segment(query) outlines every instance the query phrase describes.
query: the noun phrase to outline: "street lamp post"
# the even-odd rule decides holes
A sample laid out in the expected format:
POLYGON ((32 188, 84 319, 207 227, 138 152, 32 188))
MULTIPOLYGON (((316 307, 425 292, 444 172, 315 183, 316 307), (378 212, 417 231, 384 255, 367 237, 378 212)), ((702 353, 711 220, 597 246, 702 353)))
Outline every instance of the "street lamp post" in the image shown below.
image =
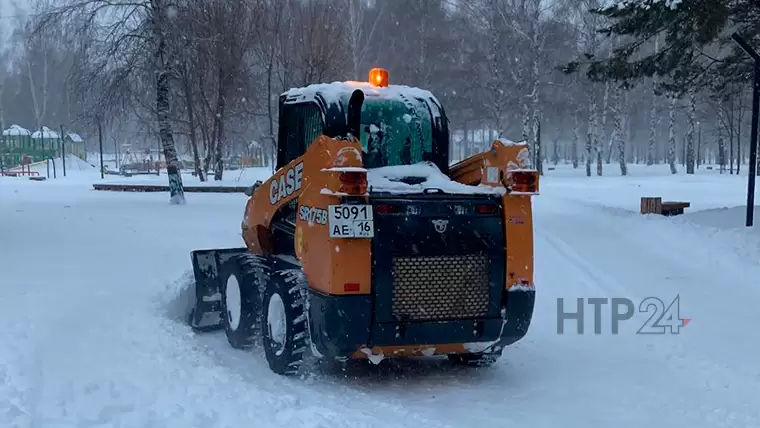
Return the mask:
POLYGON ((64 126, 62 123, 60 126, 60 130, 61 152, 63 168, 63 172, 64 178, 66 175, 66 160, 65 141, 64 130, 64 126))
POLYGON ((737 44, 753 59, 754 63, 753 95, 750 152, 750 158, 747 193, 746 226, 753 227, 754 209, 754 200, 755 184, 757 165, 758 137, 758 117, 760 106, 760 56, 738 33, 734 33, 732 37, 737 44))

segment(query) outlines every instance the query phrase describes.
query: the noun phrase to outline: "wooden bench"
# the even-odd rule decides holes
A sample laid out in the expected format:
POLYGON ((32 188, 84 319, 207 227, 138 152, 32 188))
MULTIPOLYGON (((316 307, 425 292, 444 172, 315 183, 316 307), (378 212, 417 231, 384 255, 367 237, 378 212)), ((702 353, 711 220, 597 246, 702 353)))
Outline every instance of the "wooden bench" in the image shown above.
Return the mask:
MULTIPOLYGON (((138 192, 169 192, 168 185, 131 184, 105 184, 93 184, 94 190, 105 191, 138 192)), ((251 186, 183 186, 184 192, 211 193, 244 193, 251 186)))
POLYGON ((661 197, 641 197, 641 214, 658 214, 667 216, 671 216, 683 214, 685 209, 686 208, 690 207, 690 202, 668 201, 663 202, 661 197))

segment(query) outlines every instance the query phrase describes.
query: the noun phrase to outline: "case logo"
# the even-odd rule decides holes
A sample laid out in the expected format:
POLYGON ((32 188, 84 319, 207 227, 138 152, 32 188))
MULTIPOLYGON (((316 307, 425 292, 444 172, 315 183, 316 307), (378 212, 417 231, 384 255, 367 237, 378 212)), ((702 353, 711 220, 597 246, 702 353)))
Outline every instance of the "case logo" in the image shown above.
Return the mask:
POLYGON ((432 220, 432 224, 434 225, 435 229, 438 233, 444 233, 447 229, 447 225, 448 227, 449 220, 443 219, 440 219, 436 220, 432 220))
POLYGON ((301 162, 280 175, 278 179, 273 179, 270 184, 270 203, 273 205, 285 198, 291 195, 296 191, 301 189, 302 183, 303 162, 301 162))

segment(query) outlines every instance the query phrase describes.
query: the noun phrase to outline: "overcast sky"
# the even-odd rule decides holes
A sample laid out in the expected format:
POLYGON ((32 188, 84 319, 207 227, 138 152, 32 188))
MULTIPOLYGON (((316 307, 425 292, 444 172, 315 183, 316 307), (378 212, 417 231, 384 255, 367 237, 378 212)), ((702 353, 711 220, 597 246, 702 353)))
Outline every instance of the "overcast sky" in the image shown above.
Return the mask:
MULTIPOLYGON (((13 0, 0 0, 0 44, 4 44, 12 28, 14 21, 13 15, 15 14, 15 10, 11 6, 13 0)), ((16 0, 16 3, 23 8, 29 9, 29 4, 34 0, 16 0)))

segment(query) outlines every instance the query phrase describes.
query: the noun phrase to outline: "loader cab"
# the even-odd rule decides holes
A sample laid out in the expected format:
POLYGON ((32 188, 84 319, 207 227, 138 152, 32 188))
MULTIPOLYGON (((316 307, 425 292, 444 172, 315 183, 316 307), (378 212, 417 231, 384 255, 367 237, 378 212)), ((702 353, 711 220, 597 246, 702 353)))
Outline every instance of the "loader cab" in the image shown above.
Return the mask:
POLYGON ((430 92, 411 87, 387 84, 387 73, 378 80, 377 68, 370 72, 369 82, 348 82, 310 85, 304 88, 291 89, 280 97, 277 163, 277 169, 303 154, 311 143, 320 135, 332 137, 346 136, 348 132, 347 120, 349 100, 353 92, 359 88, 365 95, 361 111, 361 122, 358 136, 363 149, 364 167, 369 168, 397 165, 406 165, 426 161, 433 162, 443 173, 448 173, 449 155, 449 141, 448 120, 440 103, 430 92))

